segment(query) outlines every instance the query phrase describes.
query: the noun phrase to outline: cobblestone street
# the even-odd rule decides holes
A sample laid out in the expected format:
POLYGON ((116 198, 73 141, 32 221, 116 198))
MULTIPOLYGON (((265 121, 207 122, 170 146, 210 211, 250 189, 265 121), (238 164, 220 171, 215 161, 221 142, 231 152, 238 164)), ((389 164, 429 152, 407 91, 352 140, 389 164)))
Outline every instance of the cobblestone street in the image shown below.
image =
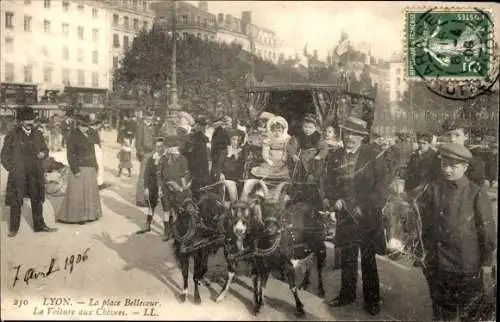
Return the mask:
MULTIPOLYGON (((102 300, 106 298, 119 301, 139 299, 143 301, 159 301, 159 305, 155 308, 157 316, 145 316, 142 308, 120 317, 109 303, 107 313, 90 318, 151 319, 284 320, 295 319, 293 297, 286 284, 276 279, 270 280, 265 291, 265 309, 259 317, 254 317, 251 312, 253 298, 251 279, 246 276, 245 268, 241 266, 239 279, 234 283, 226 300, 221 303, 214 303, 215 295, 220 291, 225 275, 225 265, 221 251, 210 261, 207 276, 211 282, 210 287, 201 286, 202 306, 192 304, 192 297, 185 303, 180 303, 175 299, 181 288, 182 278, 173 255, 171 242, 161 241, 162 225, 160 216, 155 217, 153 232, 142 235, 135 235, 135 231, 144 223, 146 210, 135 206, 135 186, 139 163, 134 161, 133 177, 116 177, 117 167, 116 154, 118 146, 115 142, 116 136, 114 132, 103 133, 105 160, 105 180, 111 184, 110 188, 101 191, 103 216, 99 221, 85 225, 65 225, 54 222, 54 215, 61 203, 62 197, 48 198, 44 205, 45 220, 49 226, 59 228, 58 232, 51 234, 35 234, 31 228, 31 210, 26 199, 19 234, 13 239, 7 239, 7 221, 8 209, 4 205, 6 173, 3 168, 0 176, 2 263, 2 318, 7 319, 64 319, 69 318, 53 310, 39 317, 34 316, 35 307, 48 309, 50 304, 43 305, 43 296, 58 296, 71 297, 71 303, 88 302, 92 298, 102 300), (23 280, 29 268, 46 272, 52 260, 59 269, 45 278, 31 279, 28 284, 23 280), (84 261, 70 265, 66 262, 72 255, 76 258, 85 254, 88 258, 84 261), (16 308, 13 303, 26 300, 26 305, 16 308)), ((379 257, 379 270, 381 282, 382 310, 378 316, 372 317, 363 311, 360 284, 356 304, 330 310, 315 293, 315 269, 310 290, 300 292, 307 314, 307 320, 429 320, 431 316, 430 303, 426 285, 420 269, 405 267, 379 257)), ((328 247, 328 263, 325 269, 326 298, 336 297, 340 284, 340 271, 332 269, 333 249, 328 247)), ((191 277, 189 295, 194 294, 191 277)))

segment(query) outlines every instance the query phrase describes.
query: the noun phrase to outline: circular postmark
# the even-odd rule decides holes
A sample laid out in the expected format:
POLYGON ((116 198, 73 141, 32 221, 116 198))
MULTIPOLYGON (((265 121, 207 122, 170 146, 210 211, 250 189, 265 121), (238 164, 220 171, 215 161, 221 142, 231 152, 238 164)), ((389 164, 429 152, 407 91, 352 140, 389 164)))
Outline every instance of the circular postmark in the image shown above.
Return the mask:
POLYGON ((422 12, 415 12, 410 14, 410 23, 407 27, 409 56, 408 58, 409 76, 417 76, 424 81, 430 91, 440 96, 454 100, 468 100, 491 91, 499 76, 499 61, 493 34, 493 25, 490 13, 476 8, 474 9, 438 10, 432 9, 422 12))

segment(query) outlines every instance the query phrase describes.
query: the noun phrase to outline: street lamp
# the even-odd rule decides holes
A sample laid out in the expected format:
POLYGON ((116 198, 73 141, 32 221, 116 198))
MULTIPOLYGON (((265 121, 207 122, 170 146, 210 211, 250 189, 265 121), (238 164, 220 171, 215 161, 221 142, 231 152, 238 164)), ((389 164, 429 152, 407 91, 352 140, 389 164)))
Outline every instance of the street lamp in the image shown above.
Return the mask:
POLYGON ((176 28, 176 1, 174 0, 172 2, 173 7, 172 10, 172 37, 173 41, 172 48, 172 82, 170 90, 171 90, 171 110, 179 110, 180 108, 178 105, 177 88, 176 65, 176 28))

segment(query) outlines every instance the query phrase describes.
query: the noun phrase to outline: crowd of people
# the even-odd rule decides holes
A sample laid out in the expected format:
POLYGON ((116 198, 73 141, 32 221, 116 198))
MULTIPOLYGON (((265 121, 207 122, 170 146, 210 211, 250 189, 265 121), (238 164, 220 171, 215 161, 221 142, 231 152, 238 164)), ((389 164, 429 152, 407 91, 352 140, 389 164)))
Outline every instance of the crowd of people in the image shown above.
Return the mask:
MULTIPOLYGON (((421 266, 427 279, 433 305, 434 318, 438 320, 477 318, 478 305, 475 300, 490 291, 494 252, 496 248, 495 228, 491 205, 485 188, 497 186, 496 166, 498 155, 482 160, 466 147, 468 125, 459 120, 445 121, 442 133, 417 133, 417 147, 410 140, 410 133, 399 133, 397 143, 390 145, 384 138, 369 131, 365 121, 350 116, 337 131, 331 124, 321 126, 314 115, 306 113, 301 121, 301 132, 291 137, 288 133, 288 120, 264 111, 254 125, 248 128, 227 116, 213 122, 181 112, 175 136, 165 135, 153 112, 146 109, 141 120, 126 119, 119 130, 117 141, 122 145, 117 155, 118 163, 117 176, 121 176, 123 168, 131 175, 133 152, 140 163, 136 191, 136 206, 148 208, 144 227, 136 233, 149 233, 157 205, 161 204, 164 214, 164 241, 170 240, 173 222, 181 209, 196 217, 196 203, 207 186, 217 182, 229 180, 236 182, 232 189, 225 185, 218 192, 239 195, 243 179, 252 178, 273 181, 287 181, 304 184, 290 196, 293 201, 305 200, 321 208, 335 211, 337 223, 334 240, 336 247, 340 248, 342 279, 339 295, 327 303, 335 307, 349 304, 355 301, 358 258, 360 252, 365 310, 374 315, 381 309, 376 254, 386 254, 387 249, 382 212, 392 183, 396 180, 403 181, 405 194, 418 200, 422 216, 422 252, 427 255, 414 263, 421 266), (439 135, 447 141, 433 147, 435 134, 439 135)), ((1 158, 2 164, 9 173, 6 202, 12 209, 8 235, 13 238, 19 229, 21 208, 24 196, 31 198, 35 231, 54 232, 43 220, 42 207, 44 200, 44 162, 49 156, 49 149, 42 133, 35 128, 35 116, 32 109, 27 108, 16 113, 19 126, 7 134, 3 144, 1 158)), ((88 115, 73 115, 64 143, 70 170, 63 203, 56 215, 57 222, 83 224, 97 220, 102 216, 99 192, 98 172, 103 170, 99 133, 94 127, 99 123, 88 115)), ((49 139, 51 148, 57 151, 60 147, 56 140, 49 139)), ((491 148, 498 148, 493 141, 491 148)))

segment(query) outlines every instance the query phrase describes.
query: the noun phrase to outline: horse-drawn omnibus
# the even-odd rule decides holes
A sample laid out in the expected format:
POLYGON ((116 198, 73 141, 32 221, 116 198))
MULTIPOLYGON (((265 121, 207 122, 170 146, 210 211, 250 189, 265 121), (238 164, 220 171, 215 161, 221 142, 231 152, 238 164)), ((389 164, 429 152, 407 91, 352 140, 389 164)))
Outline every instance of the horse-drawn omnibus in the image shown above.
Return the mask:
POLYGON ((322 127, 329 122, 338 128, 344 119, 351 115, 359 117, 366 121, 370 131, 374 117, 374 103, 376 98, 377 88, 372 86, 357 89, 351 88, 346 82, 338 82, 338 84, 314 83, 253 84, 247 88, 249 114, 255 117, 265 111, 282 116, 290 123, 290 135, 296 134, 300 127, 300 121, 306 113, 315 113, 322 127))

